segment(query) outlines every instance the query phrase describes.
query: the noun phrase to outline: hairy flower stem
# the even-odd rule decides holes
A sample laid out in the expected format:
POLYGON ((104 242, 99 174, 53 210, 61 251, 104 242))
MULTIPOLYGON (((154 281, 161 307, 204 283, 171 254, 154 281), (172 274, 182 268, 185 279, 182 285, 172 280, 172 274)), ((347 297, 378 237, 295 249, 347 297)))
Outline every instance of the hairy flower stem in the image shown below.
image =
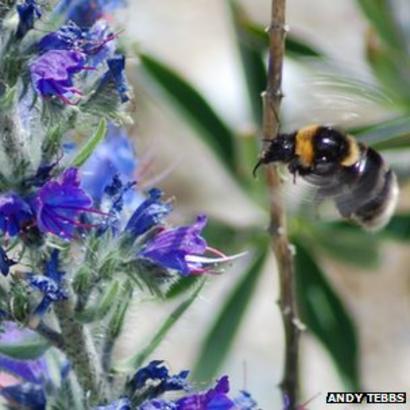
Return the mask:
POLYGON ((104 399, 104 387, 103 373, 101 368, 100 361, 90 334, 85 327, 74 319, 74 308, 73 303, 69 300, 65 300, 55 304, 54 309, 60 325, 62 334, 64 341, 64 352, 71 363, 79 383, 88 397, 91 404, 96 404, 104 399))
MULTIPOLYGON (((284 326, 285 346, 285 358, 283 378, 280 385, 286 410, 296 410, 297 406, 298 380, 298 346, 300 330, 296 309, 294 278, 294 267, 293 256, 287 234, 286 212, 279 192, 281 183, 279 175, 275 166, 268 166, 267 171, 267 186, 271 197, 270 214, 270 225, 269 230, 272 240, 272 246, 277 261, 280 285, 280 294, 279 305, 281 312, 284 326)), ((284 52, 284 43, 286 31, 285 26, 285 0, 272 0, 271 22, 268 29, 269 37, 269 52, 267 88, 263 95, 263 139, 275 139, 279 131, 279 121, 278 116, 281 100, 283 96, 281 88, 282 80, 282 71, 284 52)))

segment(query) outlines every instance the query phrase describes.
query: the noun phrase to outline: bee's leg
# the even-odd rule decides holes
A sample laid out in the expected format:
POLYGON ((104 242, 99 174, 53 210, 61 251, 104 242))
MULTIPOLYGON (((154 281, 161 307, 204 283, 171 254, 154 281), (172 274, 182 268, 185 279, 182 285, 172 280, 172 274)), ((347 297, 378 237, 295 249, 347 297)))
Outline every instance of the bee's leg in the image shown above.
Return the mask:
POLYGON ((293 158, 288 165, 288 169, 291 174, 292 174, 293 178, 293 182, 295 185, 296 181, 296 177, 299 172, 300 174, 300 168, 301 168, 298 158, 293 158))

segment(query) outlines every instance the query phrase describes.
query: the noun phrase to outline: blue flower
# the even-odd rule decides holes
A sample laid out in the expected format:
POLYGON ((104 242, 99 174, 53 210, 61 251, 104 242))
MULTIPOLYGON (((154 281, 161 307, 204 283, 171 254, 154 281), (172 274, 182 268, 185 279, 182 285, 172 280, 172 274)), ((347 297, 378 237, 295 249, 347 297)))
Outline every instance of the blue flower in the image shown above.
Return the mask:
POLYGON ((142 250, 139 255, 152 261, 166 268, 177 270, 183 275, 188 275, 196 269, 196 264, 191 263, 189 259, 190 255, 201 255, 205 253, 207 246, 205 239, 200 236, 202 230, 205 226, 208 218, 204 215, 199 216, 194 224, 177 228, 162 231, 153 238, 142 250))
POLYGON ((42 300, 35 310, 32 319, 32 323, 37 322, 39 318, 42 318, 47 311, 52 302, 67 299, 67 293, 63 287, 62 279, 65 273, 65 272, 58 270, 59 260, 59 251, 55 249, 52 253, 49 261, 46 262, 44 275, 31 275, 29 278, 29 282, 31 286, 39 290, 44 295, 42 300))
POLYGON ((228 397, 229 389, 229 381, 227 376, 223 376, 217 383, 216 386, 203 393, 199 393, 184 397, 180 399, 176 402, 178 410, 233 410, 235 406, 234 402, 228 397))
POLYGON ((114 54, 115 48, 115 35, 111 30, 106 21, 101 20, 94 24, 90 29, 86 28, 81 28, 71 20, 56 31, 48 34, 41 39, 37 46, 40 53, 44 53, 53 50, 69 50, 84 53, 87 57, 87 67, 95 67, 102 62, 114 54))
POLYGON ((113 56, 116 48, 115 35, 106 21, 100 20, 95 23, 90 29, 85 31, 84 38, 81 45, 81 49, 88 57, 88 64, 93 67, 99 66, 99 64, 113 56))
POLYGON ((81 27, 90 27, 107 12, 124 5, 124 0, 61 0, 56 7, 56 14, 64 14, 67 16, 67 20, 72 20, 81 27))
POLYGON ((35 19, 41 17, 41 11, 38 5, 36 4, 36 0, 25 0, 24 3, 17 5, 17 10, 19 17, 19 22, 16 33, 16 37, 19 39, 23 38, 29 30, 31 30, 34 26, 35 19))
POLYGON ((95 407, 94 410, 131 410, 131 403, 129 399, 125 397, 111 403, 111 404, 100 406, 95 407))
POLYGON ((159 399, 155 399, 144 402, 140 407, 139 410, 178 410, 177 405, 173 402, 167 400, 159 399))
POLYGON ((103 77, 101 83, 101 87, 112 80, 119 95, 121 102, 126 103, 129 99, 129 89, 127 81, 125 74, 125 57, 121 54, 107 60, 108 67, 109 69, 103 77))
MULTIPOLYGON (((202 392, 193 393, 176 400, 167 400, 156 397, 152 397, 147 400, 140 406, 139 410, 255 410, 257 405, 248 392, 241 392, 240 396, 234 399, 231 399, 228 394, 230 389, 228 377, 224 376, 220 379, 219 379, 214 387, 202 392)), ((163 392, 155 392, 157 396, 163 392)))
POLYGON ((83 95, 73 84, 74 75, 83 70, 88 69, 85 65, 86 57, 84 53, 78 51, 68 50, 50 50, 39 56, 31 63, 30 68, 31 77, 34 88, 44 98, 55 96, 62 100, 65 103, 71 105, 77 103, 72 100, 73 95, 83 95))
POLYGON ((257 408, 257 403, 253 398, 249 392, 242 390, 239 395, 234 400, 235 405, 238 410, 252 410, 257 408))
MULTIPOLYGON (((0 354, 0 371, 7 373, 10 377, 9 383, 1 383, 0 393, 8 402, 14 408, 23 408, 29 410, 41 410, 45 409, 46 403, 44 388, 49 379, 48 372, 48 368, 44 357, 31 360, 22 360, 11 358, 0 354)), ((0 343, 12 345, 16 343, 27 342, 32 338, 36 337, 35 332, 25 329, 20 329, 14 322, 4 322, 3 325, 4 332, 0 334, 0 343)))
POLYGON ((7 193, 0 196, 0 231, 11 236, 17 235, 20 231, 23 228, 34 220, 33 214, 29 204, 17 195, 13 193, 7 193))
POLYGON ((38 227, 42 232, 54 234, 63 238, 71 238, 75 227, 83 225, 76 220, 81 213, 88 211, 95 212, 91 207, 92 203, 92 199, 80 186, 80 182, 78 176, 78 170, 75 168, 67 168, 58 180, 51 180, 44 184, 38 191, 32 202, 36 214, 38 227))
POLYGON ((11 404, 14 406, 10 408, 15 408, 29 410, 46 410, 46 399, 45 392, 43 387, 35 384, 29 383, 21 383, 23 384, 12 385, 5 387, 0 390, 1 395, 11 404), (16 404, 19 407, 15 407, 16 404))
POLYGON ((175 375, 169 375, 169 370, 163 363, 163 361, 155 360, 150 362, 147 366, 138 370, 130 382, 130 385, 134 391, 146 387, 147 381, 156 382, 154 392, 155 396, 159 395, 167 391, 175 391, 184 390, 189 387, 187 380, 190 371, 185 370, 175 375))
POLYGON ((52 50, 72 50, 78 47, 78 43, 82 40, 84 34, 84 30, 82 29, 72 21, 69 22, 56 31, 48 34, 41 39, 37 46, 40 53, 43 53, 52 50))
MULTIPOLYGON (((86 191, 90 194, 96 203, 100 203, 107 186, 111 185, 114 177, 117 175, 123 185, 125 185, 129 182, 134 180, 134 173, 137 166, 137 162, 132 144, 125 131, 110 124, 107 135, 104 140, 97 148, 81 169, 82 175, 82 185, 86 191)), ((136 193, 135 190, 128 190, 125 194, 124 200, 127 202, 133 202, 136 193)))
POLYGON ((161 199, 162 195, 163 195, 161 190, 154 188, 149 191, 149 198, 143 201, 139 207, 134 212, 126 225, 125 230, 135 237, 142 235, 154 226, 161 223, 166 216, 172 211, 172 206, 168 203, 164 203, 161 199))
POLYGON ((6 276, 8 275, 11 265, 12 266, 16 264, 16 262, 8 258, 7 254, 6 253, 2 247, 0 247, 0 270, 3 275, 6 276))

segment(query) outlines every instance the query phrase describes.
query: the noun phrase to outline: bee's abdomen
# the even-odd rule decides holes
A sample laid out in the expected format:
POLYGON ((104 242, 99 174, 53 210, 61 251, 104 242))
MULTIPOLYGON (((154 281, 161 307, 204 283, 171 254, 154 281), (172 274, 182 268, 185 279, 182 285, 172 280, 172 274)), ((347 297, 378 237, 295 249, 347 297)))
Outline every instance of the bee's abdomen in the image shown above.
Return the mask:
POLYGON ((390 220, 391 216, 395 209, 398 197, 398 187, 396 177, 392 170, 388 168, 380 154, 371 148, 360 146, 361 154, 359 161, 346 171, 346 178, 351 178, 349 189, 345 190, 335 199, 336 205, 340 213, 345 217, 353 220, 365 228, 371 230, 376 230, 381 228, 390 220))

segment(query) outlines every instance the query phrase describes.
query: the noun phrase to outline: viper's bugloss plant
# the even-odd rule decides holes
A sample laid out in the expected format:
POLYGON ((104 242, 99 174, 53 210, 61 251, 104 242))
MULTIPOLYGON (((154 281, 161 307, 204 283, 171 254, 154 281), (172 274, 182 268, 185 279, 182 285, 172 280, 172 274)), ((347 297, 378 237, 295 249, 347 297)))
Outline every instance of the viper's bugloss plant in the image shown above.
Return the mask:
POLYGON ((0 395, 10 408, 40 409, 253 409, 256 404, 245 391, 237 398, 230 398, 228 378, 224 376, 210 389, 198 393, 188 381, 188 370, 172 376, 162 361, 153 361, 145 367, 123 369, 113 361, 112 352, 123 326, 125 316, 132 300, 146 293, 161 297, 182 277, 217 272, 223 264, 234 259, 209 246, 202 234, 208 219, 202 214, 191 224, 179 227, 170 226, 168 218, 173 209, 172 201, 160 190, 154 187, 144 193, 136 176, 139 163, 125 129, 128 120, 127 103, 132 95, 125 73, 126 58, 118 49, 118 36, 104 16, 124 4, 120 1, 63 0, 53 7, 53 2, 26 0, 8 2, 0 26, 0 270, 2 277, 0 284, 0 395), (53 27, 57 24, 53 31, 37 30, 36 26, 53 27), (180 396, 167 396, 172 391, 180 392, 180 396))

